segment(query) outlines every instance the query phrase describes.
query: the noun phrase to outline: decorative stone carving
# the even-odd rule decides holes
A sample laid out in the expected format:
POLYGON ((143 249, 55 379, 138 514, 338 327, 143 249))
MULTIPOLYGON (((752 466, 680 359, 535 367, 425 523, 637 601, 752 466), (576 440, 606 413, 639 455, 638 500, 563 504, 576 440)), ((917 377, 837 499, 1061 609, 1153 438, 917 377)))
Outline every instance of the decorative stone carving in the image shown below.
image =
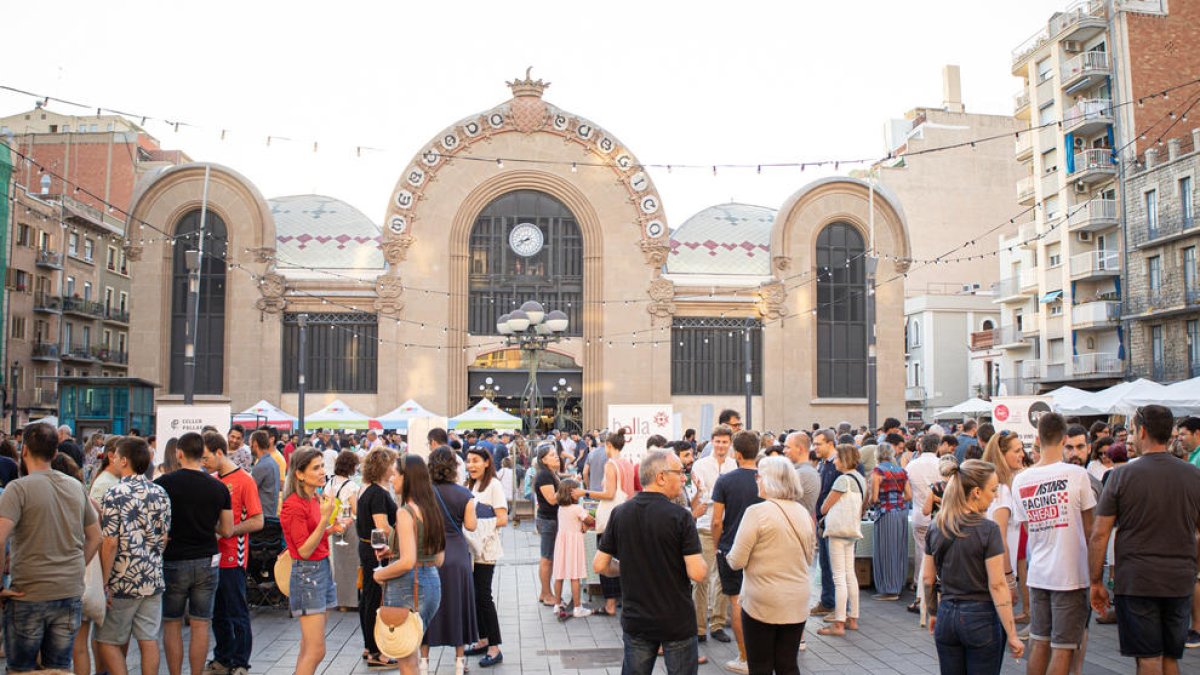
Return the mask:
POLYGON ((127 241, 123 247, 127 260, 133 262, 141 261, 143 256, 143 247, 139 245, 135 245, 127 241))
POLYGON ((911 266, 912 262, 910 259, 897 259, 894 263, 894 267, 897 273, 902 274, 906 274, 909 270, 911 266))
POLYGON ((256 302, 256 307, 261 311, 272 314, 278 314, 286 308, 287 302, 285 297, 287 289, 285 277, 274 272, 268 272, 259 279, 258 286, 261 297, 256 302))
POLYGON ((404 287, 401 277, 394 275, 381 275, 376 279, 375 290, 377 297, 374 304, 376 311, 389 316, 397 316, 403 311, 405 304, 401 297, 404 291, 404 287))
POLYGON ((414 236, 407 234, 403 234, 385 239, 382 246, 385 258, 388 263, 394 265, 399 263, 406 259, 408 250, 414 240, 414 236))
POLYGON ((668 317, 675 314, 677 307, 673 301, 675 293, 674 283, 668 280, 660 278, 650 282, 647 292, 652 301, 648 306, 648 312, 657 317, 668 317))
POLYGON ((785 272, 790 268, 791 260, 788 256, 775 256, 773 259, 773 264, 775 269, 781 272, 785 272))
POLYGON ((645 257, 647 265, 655 268, 663 266, 667 262, 667 258, 671 250, 669 245, 661 240, 642 239, 640 242, 640 247, 645 257))
POLYGON ((254 262, 259 263, 269 263, 275 260, 276 249, 272 247, 260 247, 262 248, 251 249, 251 252, 254 257, 254 262))
POLYGON ((758 310, 763 318, 769 320, 780 319, 785 313, 785 304, 787 293, 786 288, 782 282, 776 281, 761 286, 758 292, 758 310))

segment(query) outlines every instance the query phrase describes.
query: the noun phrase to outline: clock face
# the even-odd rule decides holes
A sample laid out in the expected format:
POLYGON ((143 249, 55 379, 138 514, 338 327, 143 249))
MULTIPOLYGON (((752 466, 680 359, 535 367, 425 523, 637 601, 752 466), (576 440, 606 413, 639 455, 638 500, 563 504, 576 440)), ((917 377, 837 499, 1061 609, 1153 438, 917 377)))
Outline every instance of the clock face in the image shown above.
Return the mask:
POLYGON ((510 232, 509 240, 510 246, 515 253, 524 257, 530 257, 540 252, 544 244, 544 236, 539 227, 529 223, 522 223, 515 226, 510 232))

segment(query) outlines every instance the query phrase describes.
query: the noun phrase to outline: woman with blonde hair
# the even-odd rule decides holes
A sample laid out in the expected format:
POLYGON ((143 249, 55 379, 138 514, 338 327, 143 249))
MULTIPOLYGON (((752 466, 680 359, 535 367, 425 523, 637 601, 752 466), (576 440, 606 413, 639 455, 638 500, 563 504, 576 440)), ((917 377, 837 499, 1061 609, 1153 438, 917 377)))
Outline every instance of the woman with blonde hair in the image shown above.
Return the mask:
POLYGON ((855 568, 855 556, 854 551, 857 540, 863 537, 860 523, 867 490, 866 479, 856 470, 860 460, 859 449, 851 444, 836 445, 835 468, 842 474, 835 479, 828 496, 822 504, 821 513, 826 522, 824 535, 828 541, 829 553, 835 592, 834 610, 830 619, 831 625, 818 630, 818 634, 828 636, 843 636, 846 629, 858 630, 859 606, 859 586, 855 568), (849 529, 831 530, 829 523, 834 520, 850 523, 849 529), (841 511, 848 511, 844 517, 828 518, 838 504, 841 511))
POLYGON ((952 472, 939 513, 930 528, 923 557, 925 597, 939 599, 930 603, 929 630, 934 636, 942 675, 977 673, 999 674, 1003 665, 1004 640, 1016 659, 1023 655, 1025 646, 1018 636, 1012 612, 1012 597, 1004 576, 1006 559, 1000 527, 982 516, 994 500, 999 483, 996 468, 985 461, 967 460, 952 472))
MULTIPOLYGON (((1028 598, 1028 590, 1024 588, 1024 574, 1019 587, 1016 580, 1020 534, 1020 526, 1015 517, 1015 499, 1011 490, 1013 478, 1024 467, 1024 450, 1022 442, 1015 432, 1003 430, 990 439, 984 451, 983 460, 993 465, 998 485, 995 500, 989 505, 986 516, 999 526, 1005 550, 1004 570, 1010 589, 1014 594, 1014 603, 1019 590, 1021 598, 1028 598)), ((1022 623, 1028 620, 1028 602, 1024 601, 1023 614, 1016 619, 1022 623)))
POLYGON ((747 665, 751 673, 799 674, 797 655, 809 613, 810 567, 816 550, 816 538, 812 518, 799 502, 803 492, 792 463, 784 457, 766 457, 758 463, 758 494, 764 500, 746 509, 726 561, 733 570, 745 569, 740 601, 747 665))

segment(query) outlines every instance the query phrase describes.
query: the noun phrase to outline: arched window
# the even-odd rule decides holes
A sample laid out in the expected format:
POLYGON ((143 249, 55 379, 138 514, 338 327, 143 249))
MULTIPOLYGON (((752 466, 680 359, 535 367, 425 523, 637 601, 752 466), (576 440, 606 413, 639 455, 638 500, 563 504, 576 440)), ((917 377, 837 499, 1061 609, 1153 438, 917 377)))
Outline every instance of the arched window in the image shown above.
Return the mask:
POLYGON ((994 322, 990 319, 985 319, 982 323, 981 327, 981 331, 989 331, 994 330, 994 322))
MULTIPOLYGON (((201 260, 198 311, 195 351, 195 394, 223 394, 223 364, 226 270, 223 260, 227 251, 227 229, 222 219, 211 210, 206 213, 203 237, 203 255, 201 260)), ((186 251, 196 249, 200 239, 200 210, 195 210, 185 215, 178 223, 175 230, 177 240, 173 248, 171 300, 170 394, 184 394, 184 362, 186 338, 188 282, 188 271, 185 258, 186 251)))
POLYGON ((570 322, 566 335, 582 335, 583 265, 583 239, 574 215, 557 199, 540 191, 522 190, 503 195, 484 208, 477 218, 469 239, 469 302, 468 331, 476 335, 495 335, 497 318, 529 300, 540 301, 547 311, 560 310, 568 315, 570 322), (514 229, 518 231, 519 241, 512 241, 514 229))
POLYGON ((830 398, 862 398, 866 396, 867 382, 867 352, 864 241, 862 236, 850 223, 838 222, 826 226, 818 236, 815 255, 817 278, 817 366, 818 396, 830 398))

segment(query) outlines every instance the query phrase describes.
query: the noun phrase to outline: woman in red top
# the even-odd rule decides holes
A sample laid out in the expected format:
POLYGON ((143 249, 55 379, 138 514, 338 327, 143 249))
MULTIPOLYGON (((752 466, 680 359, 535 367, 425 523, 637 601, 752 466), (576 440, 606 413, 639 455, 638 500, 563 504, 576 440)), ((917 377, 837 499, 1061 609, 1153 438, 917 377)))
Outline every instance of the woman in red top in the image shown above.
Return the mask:
POLYGON ((302 447, 293 454, 285 490, 285 496, 280 515, 280 521, 288 551, 293 560, 290 581, 290 609, 293 616, 299 614, 301 629, 300 649, 295 670, 298 675, 312 675, 325 655, 324 633, 327 609, 336 605, 336 591, 330 566, 327 534, 335 528, 330 524, 335 502, 329 495, 318 495, 318 489, 324 486, 326 480, 322 453, 314 448, 302 447))

